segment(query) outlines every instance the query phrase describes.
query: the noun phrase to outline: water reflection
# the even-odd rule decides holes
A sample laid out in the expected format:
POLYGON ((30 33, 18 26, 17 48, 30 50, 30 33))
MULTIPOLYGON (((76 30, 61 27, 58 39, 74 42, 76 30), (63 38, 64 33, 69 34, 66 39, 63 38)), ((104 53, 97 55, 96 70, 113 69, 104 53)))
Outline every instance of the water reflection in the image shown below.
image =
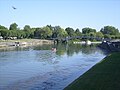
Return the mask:
POLYGON ((33 89, 33 90, 37 88, 39 90, 45 89, 50 90, 59 90, 63 89, 66 85, 72 81, 77 77, 82 74, 92 66, 96 63, 100 61, 106 55, 100 49, 96 47, 98 45, 91 45, 89 46, 77 44, 76 45, 72 44, 68 45, 69 44, 60 44, 56 45, 49 45, 37 46, 21 47, 17 47, 5 49, 1 49, 0 52, 0 89, 8 90, 12 90, 15 88, 21 90, 29 90, 33 89), (54 52, 51 50, 53 46, 54 47, 58 50, 55 52, 54 52))
POLYGON ((0 49, 0 53, 1 52, 5 51, 3 52, 11 51, 25 51, 40 50, 51 50, 53 46, 54 47, 58 50, 57 51, 56 54, 61 56, 62 55, 67 54, 68 56, 72 56, 75 52, 76 54, 80 52, 81 52, 85 54, 90 54, 96 52, 97 44, 86 45, 80 44, 69 44, 71 45, 65 44, 60 44, 62 43, 55 45, 48 45, 34 46, 20 47, 14 47, 8 48, 0 49))
POLYGON ((28 61, 32 60, 33 61, 42 62, 51 64, 55 64, 59 63, 59 61, 61 57, 61 56, 66 55, 69 57, 71 57, 75 54, 77 54, 81 53, 87 55, 91 54, 95 54, 96 52, 106 54, 103 52, 99 49, 98 50, 97 45, 93 44, 95 45, 85 45, 75 44, 77 45, 72 44, 68 45, 69 44, 59 44, 55 46, 53 45, 49 45, 37 46, 21 47, 17 47, 2 49, 0 49, 0 59, 1 57, 0 62, 0 64, 1 66, 12 62, 9 60, 15 61, 11 63, 17 63, 28 60, 28 61), (56 52, 52 52, 52 47, 54 47, 58 50, 56 52), (96 50, 97 49, 97 52, 96 50))
MULTIPOLYGON (((86 45, 80 44, 72 44, 68 45, 64 44, 61 45, 60 43, 57 47, 57 51, 56 54, 59 55, 64 55, 65 53, 69 56, 71 56, 75 54, 73 53, 79 54, 77 53, 82 52, 84 54, 88 54, 95 53, 97 48, 98 48, 97 45, 97 44, 86 45)), ((100 51, 102 50, 97 49, 100 51)))

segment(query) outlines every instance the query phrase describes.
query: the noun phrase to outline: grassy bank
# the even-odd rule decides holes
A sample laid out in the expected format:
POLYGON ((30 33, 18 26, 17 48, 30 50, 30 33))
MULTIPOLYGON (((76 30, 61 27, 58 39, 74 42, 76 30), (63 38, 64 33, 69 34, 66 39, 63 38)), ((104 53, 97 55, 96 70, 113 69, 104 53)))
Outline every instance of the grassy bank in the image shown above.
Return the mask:
POLYGON ((81 76, 68 86, 63 90, 120 90, 120 52, 115 52, 117 53, 113 53, 109 55, 100 62, 94 66, 89 70, 81 76))

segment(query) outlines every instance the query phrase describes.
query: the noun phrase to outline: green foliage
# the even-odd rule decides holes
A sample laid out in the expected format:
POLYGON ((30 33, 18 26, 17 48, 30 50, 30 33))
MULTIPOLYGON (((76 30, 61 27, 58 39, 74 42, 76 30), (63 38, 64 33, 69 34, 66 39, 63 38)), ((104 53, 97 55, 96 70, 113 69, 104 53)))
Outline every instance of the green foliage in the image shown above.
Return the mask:
POLYGON ((34 32, 34 37, 36 38, 40 38, 40 34, 41 28, 36 28, 34 32))
POLYGON ((30 38, 31 30, 31 29, 29 25, 25 25, 23 31, 24 29, 25 34, 25 38, 30 38))
MULTIPOLYGON (((82 34, 78 28, 75 31, 73 28, 67 27, 65 30, 59 26, 55 26, 47 25, 43 27, 33 28, 32 29, 29 25, 25 25, 23 29, 23 30, 19 28, 16 27, 19 26, 15 23, 12 23, 9 28, 9 30, 4 26, 0 25, 0 37, 1 35, 4 39, 8 39, 10 37, 16 37, 20 39, 27 38, 38 38, 42 39, 57 38, 63 39, 67 37, 83 36, 86 37, 93 37, 88 39, 93 41, 94 39, 94 38, 98 37, 96 38, 101 38, 105 37, 103 38, 114 39, 120 39, 120 35, 119 30, 112 26, 106 26, 100 30, 101 31, 96 32, 96 29, 88 28, 90 27, 84 28, 82 30, 82 34)), ((87 39, 89 38, 82 38, 86 40, 87 39)))
POLYGON ((96 37, 96 33, 95 32, 91 32, 90 31, 89 36, 94 37, 96 37))
POLYGON ((24 31, 30 31, 31 29, 29 25, 25 25, 24 27, 24 31))
POLYGON ((8 29, 4 26, 0 25, 0 29, 8 29))
POLYGON ((111 39, 111 35, 107 34, 105 34, 104 37, 105 38, 111 39))
POLYGON ((0 30, 1 36, 5 39, 6 39, 8 34, 8 30, 6 29, 2 29, 0 30))
POLYGON ((29 25, 25 25, 23 30, 25 34, 24 37, 25 38, 34 38, 34 34, 35 28, 31 28, 29 25))
POLYGON ((88 33, 92 32, 96 33, 96 29, 94 29, 87 27, 88 28, 83 28, 82 31, 83 34, 90 34, 88 33))
POLYGON ((45 26, 50 28, 49 29, 53 32, 54 27, 50 25, 45 26))
POLYGON ((112 26, 103 26, 105 27, 100 30, 103 34, 115 35, 119 34, 119 30, 112 26))
POLYGON ((77 36, 81 36, 82 34, 78 28, 75 30, 76 37, 77 36))
POLYGON ((100 32, 96 32, 96 37, 103 38, 105 36, 100 32))
POLYGON ((115 34, 115 39, 120 39, 120 33, 116 35, 115 34))
POLYGON ((35 32, 34 30, 34 35, 36 38, 45 39, 50 38, 52 35, 52 29, 48 26, 47 26, 40 28, 36 28, 35 32))
POLYGON ((67 32, 59 26, 54 26, 56 27, 52 27, 54 28, 52 37, 55 38, 66 38, 64 37, 68 36, 67 32))
POLYGON ((73 28, 68 27, 68 28, 65 29, 65 30, 68 34, 70 37, 75 36, 76 36, 76 35, 73 28))
POLYGON ((9 30, 17 30, 17 26, 19 26, 15 23, 12 23, 10 26, 9 30))
POLYGON ((43 38, 47 39, 45 38, 50 37, 52 36, 52 31, 49 26, 44 27, 42 28, 43 32, 43 38))

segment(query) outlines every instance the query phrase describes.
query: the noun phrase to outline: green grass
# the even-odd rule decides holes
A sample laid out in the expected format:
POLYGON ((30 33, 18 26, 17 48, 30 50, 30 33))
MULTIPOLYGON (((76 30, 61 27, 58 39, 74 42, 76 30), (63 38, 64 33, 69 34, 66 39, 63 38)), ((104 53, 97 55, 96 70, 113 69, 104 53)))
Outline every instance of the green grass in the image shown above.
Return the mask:
POLYGON ((81 76, 68 86, 63 90, 120 90, 120 52, 115 52, 117 53, 113 53, 109 55, 100 62, 94 66, 89 70, 81 76))

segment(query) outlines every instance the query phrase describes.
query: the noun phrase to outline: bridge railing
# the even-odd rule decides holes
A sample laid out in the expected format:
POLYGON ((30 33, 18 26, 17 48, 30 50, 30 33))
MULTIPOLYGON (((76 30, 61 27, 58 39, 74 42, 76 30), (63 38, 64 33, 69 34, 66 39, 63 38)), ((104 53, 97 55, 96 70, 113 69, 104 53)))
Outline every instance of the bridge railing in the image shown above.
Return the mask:
POLYGON ((100 41, 107 40, 105 41, 109 41, 111 40, 107 38, 103 38, 91 36, 73 36, 71 37, 59 38, 50 38, 50 40, 60 40, 64 41, 65 40, 78 39, 95 39, 100 41))

